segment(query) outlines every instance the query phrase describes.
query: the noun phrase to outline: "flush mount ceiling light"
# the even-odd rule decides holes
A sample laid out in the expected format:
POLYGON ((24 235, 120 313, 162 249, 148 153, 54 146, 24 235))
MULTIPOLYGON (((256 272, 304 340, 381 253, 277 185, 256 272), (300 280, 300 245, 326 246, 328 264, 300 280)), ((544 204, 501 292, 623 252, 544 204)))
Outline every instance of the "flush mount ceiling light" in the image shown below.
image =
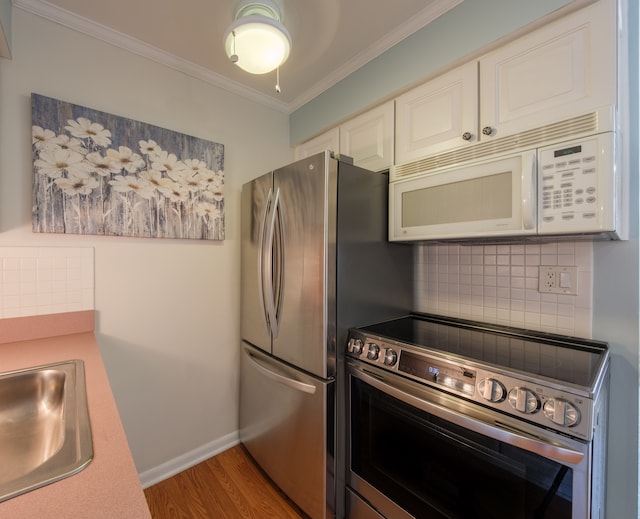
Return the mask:
POLYGON ((253 74, 263 74, 278 68, 287 60, 291 46, 291 38, 289 32, 280 21, 280 13, 276 5, 269 0, 247 1, 241 3, 237 11, 235 20, 226 31, 224 38, 225 50, 230 60, 246 71, 253 74))

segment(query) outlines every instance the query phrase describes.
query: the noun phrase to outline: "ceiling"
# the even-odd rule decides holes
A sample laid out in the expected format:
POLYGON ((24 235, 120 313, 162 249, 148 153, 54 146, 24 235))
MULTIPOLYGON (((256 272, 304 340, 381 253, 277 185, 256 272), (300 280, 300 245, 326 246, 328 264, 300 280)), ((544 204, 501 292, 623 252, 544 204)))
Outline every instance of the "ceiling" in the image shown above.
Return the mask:
POLYGON ((229 24, 233 21, 239 0, 120 0, 98 1, 76 0, 13 0, 13 6, 29 11, 150 58, 212 83, 286 112, 295 110, 395 44, 421 28, 463 0, 274 0, 281 8, 282 20, 292 36, 292 50, 288 60, 280 69, 281 94, 275 91, 276 76, 274 72, 261 75, 251 75, 229 62, 223 47, 223 36, 229 24))

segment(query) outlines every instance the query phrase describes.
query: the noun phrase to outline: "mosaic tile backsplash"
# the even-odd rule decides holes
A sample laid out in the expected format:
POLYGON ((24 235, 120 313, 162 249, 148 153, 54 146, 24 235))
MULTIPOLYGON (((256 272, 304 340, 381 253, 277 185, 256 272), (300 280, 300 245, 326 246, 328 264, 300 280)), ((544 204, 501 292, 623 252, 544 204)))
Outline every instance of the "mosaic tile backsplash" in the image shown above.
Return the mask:
POLYGON ((94 248, 48 247, 0 247, 0 318, 9 318, 87 310, 94 310, 94 248))
POLYGON ((414 298, 415 311, 431 313, 587 338, 591 337, 593 296, 592 281, 593 250, 591 242, 559 242, 557 243, 517 245, 468 245, 451 244, 417 245, 415 251, 416 284, 414 298), (578 295, 541 294, 538 290, 538 278, 540 265, 576 266, 578 270, 578 295))

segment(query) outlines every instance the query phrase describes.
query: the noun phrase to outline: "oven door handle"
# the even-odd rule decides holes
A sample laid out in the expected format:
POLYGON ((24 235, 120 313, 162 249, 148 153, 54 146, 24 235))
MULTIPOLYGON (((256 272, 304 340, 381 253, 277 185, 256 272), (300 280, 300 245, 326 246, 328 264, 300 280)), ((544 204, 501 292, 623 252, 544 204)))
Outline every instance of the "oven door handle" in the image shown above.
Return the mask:
MULTIPOLYGON (((578 464, 583 460, 584 454, 558 442, 545 441, 524 431, 509 428, 505 428, 505 424, 499 424, 494 420, 490 423, 447 408, 437 403, 427 400, 422 396, 412 395, 410 385, 406 382, 399 387, 382 375, 374 374, 363 368, 350 368, 350 374, 377 389, 411 406, 415 407, 449 422, 493 439, 515 446, 561 463, 578 464)), ((480 410, 474 410, 474 413, 480 415, 484 413, 480 410)))

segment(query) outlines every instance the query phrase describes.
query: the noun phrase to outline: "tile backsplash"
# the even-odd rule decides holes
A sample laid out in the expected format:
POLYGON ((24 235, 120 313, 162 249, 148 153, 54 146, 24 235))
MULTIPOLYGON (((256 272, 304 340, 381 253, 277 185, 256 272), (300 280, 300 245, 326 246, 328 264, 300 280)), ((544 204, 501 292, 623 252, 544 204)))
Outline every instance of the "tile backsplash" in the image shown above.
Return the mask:
POLYGON ((593 289, 592 277, 593 253, 591 242, 559 242, 542 244, 468 245, 450 244, 417 245, 415 249, 416 282, 414 298, 415 311, 444 315, 581 337, 591 337, 593 289), (578 270, 578 295, 561 295, 540 293, 537 288, 540 265, 576 266, 578 270))
POLYGON ((94 248, 50 247, 0 247, 0 318, 8 318, 50 314, 94 309, 94 248))

